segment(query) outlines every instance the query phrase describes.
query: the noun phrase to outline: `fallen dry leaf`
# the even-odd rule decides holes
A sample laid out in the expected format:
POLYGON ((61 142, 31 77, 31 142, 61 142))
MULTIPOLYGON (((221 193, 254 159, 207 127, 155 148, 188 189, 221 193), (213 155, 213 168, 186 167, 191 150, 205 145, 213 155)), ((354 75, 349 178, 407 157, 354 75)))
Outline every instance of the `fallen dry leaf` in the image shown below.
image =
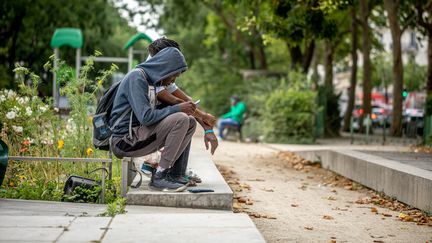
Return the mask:
POLYGON ((307 186, 305 185, 301 185, 303 186, 299 187, 299 189, 306 190, 307 188, 307 186))
POLYGON ((246 203, 247 199, 243 197, 240 197, 236 200, 240 203, 246 203))
POLYGON ((328 215, 324 215, 323 218, 324 219, 329 220, 333 220, 334 218, 332 216, 328 215))
POLYGON ((347 186, 345 186, 344 189, 349 190, 353 190, 353 186, 351 185, 347 186))
POLYGON ((291 204, 291 207, 298 207, 300 205, 296 204, 291 204))
POLYGON ((246 181, 258 181, 262 182, 266 180, 258 178, 257 178, 255 179, 249 179, 246 181))
POLYGON ((313 230, 315 228, 308 226, 304 226, 304 229, 309 230, 313 230))
POLYGON ((371 212, 375 213, 379 213, 378 212, 377 208, 373 207, 371 207, 371 212))
POLYGON ((392 217, 392 215, 388 213, 382 213, 383 216, 388 217, 392 217))
POLYGON ((234 209, 241 209, 242 207, 240 204, 236 203, 234 203, 233 206, 234 209))
POLYGON ((413 218, 406 214, 402 213, 401 213, 397 216, 403 221, 409 222, 414 220, 413 219, 413 218))
POLYGON ((336 199, 337 198, 333 196, 329 196, 325 199, 330 200, 331 200, 335 201, 336 199))

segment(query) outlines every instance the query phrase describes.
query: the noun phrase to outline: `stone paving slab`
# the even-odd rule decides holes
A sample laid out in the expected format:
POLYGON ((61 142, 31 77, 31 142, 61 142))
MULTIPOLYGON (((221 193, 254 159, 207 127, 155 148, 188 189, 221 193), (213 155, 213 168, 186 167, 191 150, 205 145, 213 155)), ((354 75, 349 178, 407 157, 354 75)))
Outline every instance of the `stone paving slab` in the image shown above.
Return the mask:
POLYGON ((77 217, 69 227, 67 231, 64 231, 62 235, 58 238, 58 242, 86 242, 95 241, 93 242, 99 241, 109 225, 112 219, 111 217, 77 217))
POLYGON ((130 216, 124 215, 117 216, 110 225, 110 229, 104 237, 103 242, 197 242, 215 242, 219 243, 226 242, 266 242, 249 217, 245 214, 166 214, 162 215, 158 214, 146 214, 144 215, 134 215, 130 216), (133 221, 133 227, 131 227, 130 221, 133 221))
POLYGON ((35 217, 27 216, 8 216, 0 215, 0 227, 26 227, 33 228, 31 227, 40 228, 62 228, 66 227, 73 221, 74 217, 60 216, 39 216, 35 217))
POLYGON ((0 242, 39 242, 54 242, 59 235, 63 232, 63 228, 0 228, 0 242))
POLYGON ((135 205, 161 206, 174 207, 200 208, 207 209, 232 210, 232 199, 233 193, 232 191, 214 164, 210 156, 209 152, 205 150, 202 140, 193 139, 188 168, 189 167, 202 178, 202 183, 198 183, 198 186, 192 188, 213 189, 215 192, 203 193, 191 193, 186 191, 179 193, 171 193, 156 191, 149 189, 148 186, 149 179, 143 176, 143 181, 141 187, 137 189, 130 188, 126 196, 128 204, 135 205))
POLYGON ((4 199, 0 198, 0 216, 7 215, 11 215, 16 216, 23 215, 27 216, 34 215, 42 215, 47 216, 51 215, 64 216, 95 216, 102 213, 106 211, 106 205, 98 204, 75 203, 63 202, 46 201, 32 200, 4 199))
POLYGON ((230 211, 182 208, 158 207, 126 205, 126 214, 118 215, 113 218, 96 216, 100 211, 104 211, 107 205, 66 203, 58 202, 17 200, 13 199, 0 199, 0 242, 219 242, 265 242, 263 238, 247 214, 235 214, 230 211), (83 216, 82 212, 88 212, 87 216, 83 216), (29 210, 25 206, 37 212, 29 210))

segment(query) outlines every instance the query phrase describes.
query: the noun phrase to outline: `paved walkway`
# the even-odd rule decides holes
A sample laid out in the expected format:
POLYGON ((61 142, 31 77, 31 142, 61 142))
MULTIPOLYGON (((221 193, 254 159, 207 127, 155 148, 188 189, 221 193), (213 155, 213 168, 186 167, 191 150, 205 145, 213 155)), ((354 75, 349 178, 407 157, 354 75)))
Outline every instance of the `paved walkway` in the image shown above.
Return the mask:
POLYGON ((105 211, 106 206, 102 205, 20 200, 0 199, 0 242, 175 242, 264 242, 263 238, 247 214, 235 214, 229 211, 161 207, 135 206, 131 205, 126 207, 127 213, 113 217, 102 217, 96 216, 105 211))
MULTIPOLYGON (((229 205, 218 208, 226 210, 195 209, 189 208, 163 207, 130 205, 125 206, 127 213, 113 217, 103 217, 97 216, 106 211, 106 205, 19 200, 0 199, 0 242, 218 242, 265 242, 263 237, 247 214, 235 214, 226 208, 231 208, 232 192, 227 185, 209 157, 204 155, 205 148, 203 148, 202 139, 195 138, 192 148, 191 165, 203 179, 202 187, 215 189, 215 193, 192 194, 188 192, 172 195, 161 195, 157 193, 145 196, 150 197, 160 196, 156 199, 176 201, 178 206, 212 208, 216 201, 222 201, 216 205, 229 205), (189 200, 196 200, 189 205, 179 203, 189 200), (228 202, 224 199, 228 195, 228 202)), ((138 189, 131 192, 137 193, 138 189)))

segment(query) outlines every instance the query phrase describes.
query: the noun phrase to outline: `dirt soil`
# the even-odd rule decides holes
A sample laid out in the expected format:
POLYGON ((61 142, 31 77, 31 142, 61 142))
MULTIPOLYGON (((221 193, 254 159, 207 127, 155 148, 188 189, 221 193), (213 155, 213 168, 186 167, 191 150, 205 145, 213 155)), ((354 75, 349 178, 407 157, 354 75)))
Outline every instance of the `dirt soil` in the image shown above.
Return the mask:
POLYGON ((381 197, 378 193, 372 191, 324 169, 318 168, 319 164, 311 164, 290 153, 282 153, 265 145, 228 142, 222 141, 213 159, 235 193, 235 197, 233 205, 235 212, 247 212, 268 242, 432 242, 432 217, 404 205, 391 199, 381 197))

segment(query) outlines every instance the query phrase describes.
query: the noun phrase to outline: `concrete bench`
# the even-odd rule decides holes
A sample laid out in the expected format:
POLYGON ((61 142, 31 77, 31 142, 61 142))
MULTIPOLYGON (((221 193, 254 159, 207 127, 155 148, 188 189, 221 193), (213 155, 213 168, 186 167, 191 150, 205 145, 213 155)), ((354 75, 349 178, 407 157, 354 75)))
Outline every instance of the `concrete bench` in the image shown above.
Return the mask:
POLYGON ((190 153, 189 163, 188 167, 191 167, 201 178, 203 182, 198 184, 197 188, 214 190, 214 192, 202 193, 191 193, 187 191, 179 193, 177 192, 163 192, 151 190, 148 186, 149 179, 143 175, 143 182, 139 188, 134 188, 130 187, 134 179, 136 174, 132 169, 134 158, 123 158, 122 163, 121 195, 127 199, 127 204, 138 205, 175 207, 200 208, 228 210, 232 210, 232 201, 233 193, 214 164, 209 154, 205 149, 203 144, 200 140, 197 142, 193 142, 190 153))

